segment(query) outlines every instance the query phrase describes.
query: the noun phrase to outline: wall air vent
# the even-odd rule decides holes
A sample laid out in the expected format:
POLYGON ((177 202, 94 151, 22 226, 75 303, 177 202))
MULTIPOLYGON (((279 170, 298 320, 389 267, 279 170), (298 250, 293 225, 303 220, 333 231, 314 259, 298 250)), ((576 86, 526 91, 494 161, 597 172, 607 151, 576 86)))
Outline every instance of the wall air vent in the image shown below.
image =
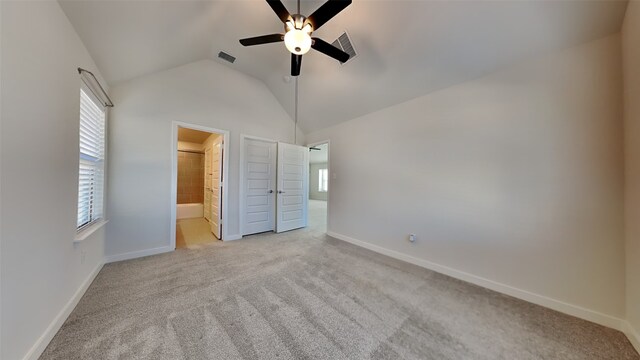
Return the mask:
POLYGON ((235 57, 222 51, 221 50, 218 54, 218 58, 222 59, 230 63, 235 63, 233 62, 237 59, 235 57))
MULTIPOLYGON (((355 49, 351 40, 349 36, 346 31, 337 38, 332 44, 334 46, 342 50, 350 55, 349 61, 348 59, 347 62, 350 62, 353 58, 357 56, 355 49)), ((344 63, 340 62, 342 63, 340 64, 346 64, 344 63)))

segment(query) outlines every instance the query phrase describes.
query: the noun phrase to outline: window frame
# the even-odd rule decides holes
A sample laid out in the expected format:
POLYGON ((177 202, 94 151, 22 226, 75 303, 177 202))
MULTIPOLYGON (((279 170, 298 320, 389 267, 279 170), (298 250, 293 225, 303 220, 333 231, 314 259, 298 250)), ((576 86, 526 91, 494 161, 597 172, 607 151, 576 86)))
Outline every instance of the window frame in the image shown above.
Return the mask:
MULTIPOLYGON (((105 218, 107 153, 107 133, 108 113, 107 109, 86 84, 81 83, 79 94, 80 105, 79 110, 78 117, 78 147, 79 151, 78 156, 78 168, 76 210, 76 236, 75 241, 83 240, 107 222, 105 218), (81 113, 82 101, 83 94, 91 101, 102 114, 103 117, 102 152, 101 156, 93 156, 89 154, 83 153, 80 144, 80 139, 82 132, 81 126, 82 122, 81 113), (101 179, 95 181, 102 181, 101 189, 97 190, 101 192, 100 196, 101 198, 99 202, 100 207, 96 215, 89 215, 89 220, 80 225, 80 212, 81 206, 80 195, 81 177, 80 168, 90 162, 100 173, 101 179)), ((93 211, 93 206, 89 205, 90 211, 93 211)))
POLYGON ((328 168, 321 168, 319 169, 318 170, 319 177, 318 186, 318 192, 328 192, 328 168))

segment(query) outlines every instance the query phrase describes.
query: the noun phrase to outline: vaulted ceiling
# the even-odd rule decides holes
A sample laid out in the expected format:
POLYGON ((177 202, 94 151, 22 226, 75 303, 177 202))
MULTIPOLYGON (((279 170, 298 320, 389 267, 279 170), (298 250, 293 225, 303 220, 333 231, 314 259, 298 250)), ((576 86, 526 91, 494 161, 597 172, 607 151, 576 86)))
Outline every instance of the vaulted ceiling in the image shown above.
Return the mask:
MULTIPOLYGON (((473 79, 524 59, 596 39, 620 31, 627 1, 449 1, 353 0, 353 4, 313 34, 331 43, 346 30, 351 37, 358 56, 344 65, 313 50, 304 56, 299 84, 299 123, 304 131, 309 132, 347 120, 447 87, 473 79)), ((263 81, 293 119, 294 83, 289 77, 290 55, 282 43, 243 47, 237 42, 241 38, 283 31, 283 26, 266 2, 261 0, 187 1, 147 1, 129 0, 76 1, 60 0, 61 5, 109 84, 113 86, 137 77, 195 61, 210 58, 263 81), (224 51, 236 57, 232 65, 217 58, 218 51, 224 51)), ((302 1, 301 12, 306 15, 312 13, 323 1, 302 1)), ((295 12, 295 1, 284 0, 291 14, 295 12)))

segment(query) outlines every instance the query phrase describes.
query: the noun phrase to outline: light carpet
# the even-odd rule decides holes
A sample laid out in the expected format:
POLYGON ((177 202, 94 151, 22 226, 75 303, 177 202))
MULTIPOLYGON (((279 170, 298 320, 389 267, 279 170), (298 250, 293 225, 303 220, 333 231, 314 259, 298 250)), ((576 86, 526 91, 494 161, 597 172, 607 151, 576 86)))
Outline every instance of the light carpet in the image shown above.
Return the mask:
POLYGON ((308 228, 281 234, 261 234, 230 242, 216 242, 197 250, 185 249, 165 254, 106 265, 40 359, 433 359, 640 359, 622 333, 479 287, 330 238, 318 231, 323 225, 314 224, 308 228))

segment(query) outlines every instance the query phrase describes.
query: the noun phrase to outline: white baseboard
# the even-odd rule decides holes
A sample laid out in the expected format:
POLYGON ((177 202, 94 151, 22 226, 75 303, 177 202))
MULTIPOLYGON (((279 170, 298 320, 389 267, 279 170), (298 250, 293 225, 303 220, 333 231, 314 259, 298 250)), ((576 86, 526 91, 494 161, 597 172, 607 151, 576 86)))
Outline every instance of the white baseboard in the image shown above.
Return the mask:
POLYGON ((624 320, 579 306, 571 304, 493 281, 471 274, 425 260, 413 257, 403 253, 391 250, 356 239, 330 231, 326 234, 332 237, 370 250, 400 260, 461 280, 498 292, 545 307, 570 315, 621 331, 625 332, 624 320))
POLYGON ((631 324, 627 321, 624 321, 624 327, 623 331, 636 350, 640 353, 640 332, 633 328, 631 324))
POLYGON ((105 256, 105 263, 109 263, 126 260, 149 256, 174 251, 175 249, 170 246, 165 246, 149 249, 120 254, 105 256))
POLYGON ((236 234, 232 235, 227 235, 224 240, 225 241, 230 241, 242 239, 243 236, 239 234, 236 234))
POLYGON ((27 353, 23 359, 24 360, 36 360, 38 359, 74 309, 90 285, 103 267, 104 263, 100 263, 89 275, 67 303, 50 324, 45 331, 27 353))

